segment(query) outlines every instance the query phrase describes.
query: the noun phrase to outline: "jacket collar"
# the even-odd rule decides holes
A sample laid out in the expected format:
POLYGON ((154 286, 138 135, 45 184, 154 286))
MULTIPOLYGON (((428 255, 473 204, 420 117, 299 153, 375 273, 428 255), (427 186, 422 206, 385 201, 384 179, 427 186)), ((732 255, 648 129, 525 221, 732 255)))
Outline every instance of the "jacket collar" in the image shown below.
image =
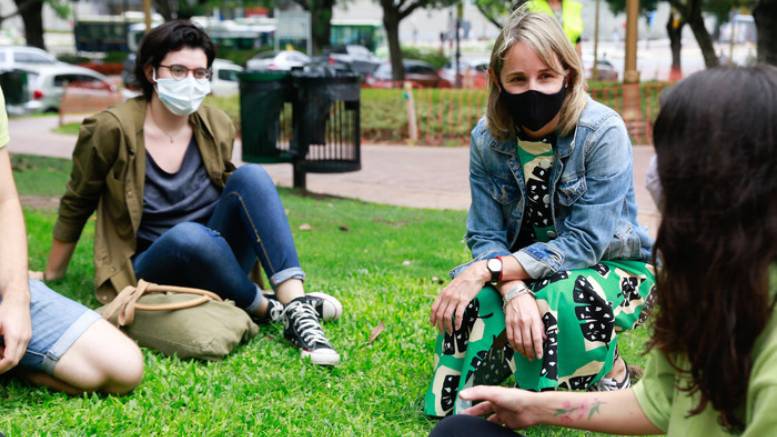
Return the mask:
MULTIPOLYGON (((561 158, 568 157, 572 152, 574 148, 574 142, 577 129, 577 125, 571 135, 562 136, 558 138, 555 145, 557 156, 561 158)), ((503 141, 499 141, 489 134, 490 144, 491 149, 497 152, 505 154, 514 157, 516 153, 516 136, 503 141)))
MULTIPOLYGON (((143 96, 138 96, 128 101, 127 110, 120 114, 120 119, 125 123, 128 132, 135 132, 139 135, 143 130, 146 112, 147 102, 143 96)), ((215 138, 212 127, 204 113, 204 105, 202 105, 194 113, 189 116, 189 123, 195 127, 201 127, 211 138, 215 138)))

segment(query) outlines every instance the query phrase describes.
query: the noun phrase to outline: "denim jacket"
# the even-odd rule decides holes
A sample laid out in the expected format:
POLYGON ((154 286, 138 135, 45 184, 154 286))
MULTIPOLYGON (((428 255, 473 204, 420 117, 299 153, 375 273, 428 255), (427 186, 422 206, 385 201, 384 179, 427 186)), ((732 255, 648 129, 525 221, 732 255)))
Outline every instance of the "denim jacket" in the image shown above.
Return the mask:
POLYGON ((649 260, 652 242, 645 229, 638 225, 632 170, 632 153, 630 140, 623 121, 615 111, 589 98, 572 134, 557 138, 550 176, 551 211, 555 226, 549 242, 537 242, 511 253, 511 249, 518 239, 526 204, 526 191, 522 165, 517 156, 515 138, 500 142, 492 138, 483 118, 472 131, 470 153, 470 181, 472 201, 468 216, 466 240, 475 260, 451 270, 451 276, 458 274, 472 262, 499 256, 514 256, 532 279, 544 278, 553 272, 591 267, 602 260, 621 259, 649 260))

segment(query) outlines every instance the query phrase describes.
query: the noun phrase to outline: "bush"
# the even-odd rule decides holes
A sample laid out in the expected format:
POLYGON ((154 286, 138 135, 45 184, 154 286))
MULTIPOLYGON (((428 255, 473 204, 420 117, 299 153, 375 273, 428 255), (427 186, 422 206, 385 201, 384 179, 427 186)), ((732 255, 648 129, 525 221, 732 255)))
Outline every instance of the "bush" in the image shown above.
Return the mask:
POLYGON ((435 49, 425 49, 413 47, 402 47, 403 59, 411 59, 424 61, 432 65, 436 69, 443 68, 448 61, 446 56, 435 49))
POLYGON ((273 51, 273 47, 264 47, 260 48, 247 50, 245 49, 219 48, 217 54, 217 58, 228 60, 234 63, 245 67, 248 60, 249 60, 258 54, 273 51))
POLYGON ((85 63, 91 62, 91 59, 71 53, 65 53, 55 56, 59 61, 75 65, 79 65, 85 63))
POLYGON ((119 64, 123 63, 127 58, 129 54, 128 52, 118 51, 113 51, 107 53, 103 59, 103 63, 108 64, 114 63, 119 64))

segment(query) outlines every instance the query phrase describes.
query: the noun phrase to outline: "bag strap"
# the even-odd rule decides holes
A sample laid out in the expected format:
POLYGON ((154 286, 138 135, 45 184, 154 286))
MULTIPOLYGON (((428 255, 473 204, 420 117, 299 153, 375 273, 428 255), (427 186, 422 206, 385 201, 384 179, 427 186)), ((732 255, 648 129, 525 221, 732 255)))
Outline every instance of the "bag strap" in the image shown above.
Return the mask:
POLYGON ((202 289, 155 284, 140 280, 136 286, 127 286, 119 293, 113 301, 101 310, 103 317, 115 325, 121 327, 133 324, 136 310, 149 311, 172 311, 191 308, 204 304, 210 301, 222 301, 221 297, 212 292, 202 289), (199 296, 187 301, 159 304, 149 304, 139 303, 138 300, 144 295, 158 293, 170 293, 187 294, 199 296))

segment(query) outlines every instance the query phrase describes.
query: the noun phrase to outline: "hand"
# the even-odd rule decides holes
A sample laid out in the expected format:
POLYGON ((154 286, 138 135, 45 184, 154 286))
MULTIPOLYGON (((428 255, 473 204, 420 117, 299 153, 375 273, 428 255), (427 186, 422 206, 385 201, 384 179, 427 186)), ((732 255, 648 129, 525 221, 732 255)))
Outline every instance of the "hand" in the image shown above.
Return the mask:
POLYGON ((463 315, 467 306, 484 286, 490 277, 485 260, 474 263, 452 280, 450 284, 441 291, 434 303, 431 310, 430 322, 440 330, 452 334, 453 330, 460 330, 463 319, 463 315))
POLYGON ((545 339, 544 326, 534 297, 530 293, 526 293, 509 301, 505 308, 505 321, 507 338, 514 350, 530 360, 536 359, 541 359, 543 355, 543 340, 545 339))
POLYGON ((536 424, 536 420, 532 417, 529 406, 537 394, 518 389, 493 386, 476 386, 460 392, 459 396, 463 399, 473 401, 483 401, 476 405, 460 412, 462 414, 477 416, 486 416, 489 421, 506 426, 511 429, 522 429, 536 424))
POLYGON ((4 347, 0 353, 0 374, 4 373, 16 366, 19 362, 25 353, 31 336, 31 324, 29 304, 29 299, 5 296, 0 306, 0 335, 2 335, 4 343, 4 347))

